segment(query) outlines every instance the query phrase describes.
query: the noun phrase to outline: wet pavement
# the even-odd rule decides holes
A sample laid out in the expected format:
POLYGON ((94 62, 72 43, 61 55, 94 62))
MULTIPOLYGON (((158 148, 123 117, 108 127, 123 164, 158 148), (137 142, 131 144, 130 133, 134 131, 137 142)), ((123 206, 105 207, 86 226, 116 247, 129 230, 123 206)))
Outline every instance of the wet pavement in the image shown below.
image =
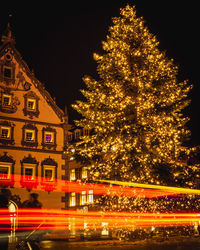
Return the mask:
POLYGON ((134 242, 112 241, 89 241, 77 242, 57 241, 53 241, 49 240, 43 241, 39 243, 39 249, 44 250, 68 250, 66 249, 75 250, 105 250, 103 249, 112 250, 132 250, 130 249, 137 250, 200 250, 200 239, 199 237, 197 238, 173 238, 160 242, 153 240, 147 240, 134 242))

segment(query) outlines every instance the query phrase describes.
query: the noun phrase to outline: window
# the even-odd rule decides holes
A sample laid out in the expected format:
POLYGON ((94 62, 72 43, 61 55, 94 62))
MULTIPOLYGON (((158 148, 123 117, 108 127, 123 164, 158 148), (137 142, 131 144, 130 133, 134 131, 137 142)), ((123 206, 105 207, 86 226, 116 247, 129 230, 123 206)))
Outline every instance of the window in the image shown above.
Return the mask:
POLYGON ((53 181, 55 178, 55 168, 52 166, 44 166, 44 180, 47 181, 53 181))
POLYGON ((22 139, 21 144, 24 146, 33 147, 37 147, 38 145, 37 137, 38 131, 37 127, 34 124, 28 123, 24 125, 22 129, 22 139))
POLYGON ((93 203, 93 190, 89 190, 88 193, 88 203, 93 203))
POLYGON ((56 150, 56 145, 57 147, 56 140, 56 129, 53 128, 49 126, 48 126, 42 129, 42 141, 41 145, 43 146, 43 149, 52 149, 56 150))
POLYGON ((70 172, 70 181, 72 181, 76 179, 75 170, 76 169, 71 169, 70 172))
POLYGON ((45 132, 45 142, 48 143, 53 143, 54 141, 54 133, 52 132, 45 132))
POLYGON ((38 173, 38 166, 39 162, 35 159, 37 158, 31 156, 31 154, 28 154, 28 156, 26 156, 20 161, 21 165, 21 184, 23 188, 26 188, 30 190, 33 188, 37 187, 38 183, 38 177, 37 179, 38 173))
POLYGON ((3 74, 4 78, 6 78, 11 79, 12 77, 12 68, 4 65, 3 70, 3 74))
POLYGON ((81 205, 85 205, 87 202, 86 191, 82 191, 81 194, 80 199, 80 203, 81 205))
POLYGON ((35 131, 33 130, 25 130, 25 140, 29 142, 31 141, 35 141, 35 131))
POLYGON ((35 166, 31 166, 28 164, 26 165, 24 165, 24 170, 25 180, 26 180, 30 181, 35 179, 35 166))
POLYGON ((37 100, 33 99, 28 98, 27 101, 27 109, 30 110, 35 110, 36 106, 36 101, 37 100))
POLYGON ((0 121, 0 143, 7 145, 9 144, 14 145, 14 141, 13 136, 14 138, 14 127, 15 125, 11 122, 6 121, 2 121, 1 123, 0 121))
POLYGON ((49 156, 48 158, 44 159, 41 163, 41 178, 42 176, 41 183, 42 183, 48 187, 49 186, 49 187, 53 185, 57 182, 57 171, 58 165, 56 161, 49 156), (46 185, 47 183, 48 185, 46 185), (52 183, 49 183, 50 182, 52 183))
POLYGON ((11 95, 3 94, 2 97, 2 104, 4 107, 8 107, 11 106, 11 95))
POLYGON ((88 178, 87 177, 87 167, 83 167, 82 170, 82 179, 88 178))
POLYGON ((0 180, 3 180, 10 179, 11 169, 11 164, 9 163, 0 163, 0 180))
POLYGON ((12 128, 8 127, 1 126, 0 128, 1 134, 1 138, 6 139, 10 139, 10 133, 11 129, 12 128))
POLYGON ((24 95, 24 107, 23 111, 25 116, 29 116, 30 120, 31 119, 35 116, 36 117, 38 117, 40 112, 39 111, 39 97, 32 91, 30 91, 24 95))
POLYGON ((70 204, 68 205, 72 206, 75 206, 76 204, 76 193, 74 192, 70 194, 70 204))

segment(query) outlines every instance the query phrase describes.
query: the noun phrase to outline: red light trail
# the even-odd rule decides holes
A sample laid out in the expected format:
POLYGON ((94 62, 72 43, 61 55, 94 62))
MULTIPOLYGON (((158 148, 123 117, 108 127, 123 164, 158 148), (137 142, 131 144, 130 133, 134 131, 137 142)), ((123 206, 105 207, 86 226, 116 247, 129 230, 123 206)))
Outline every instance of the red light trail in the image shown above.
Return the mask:
MULTIPOLYGON (((103 229, 106 224, 106 228, 114 229, 121 228, 130 228, 157 227, 190 226, 195 225, 195 222, 199 224, 200 220, 200 213, 145 213, 115 212, 110 212, 92 211, 85 213, 79 211, 69 210, 45 209, 18 209, 18 225, 17 230, 34 230, 37 226, 41 224, 38 230, 69 230, 70 226, 73 225, 74 229, 103 229)), ((9 226, 5 226, 10 224, 10 217, 16 215, 10 213, 5 209, 0 209, 0 228, 10 230, 9 226)))
MULTIPOLYGON (((25 188, 40 191, 67 192, 72 193, 72 192, 79 193, 83 191, 93 190, 93 194, 98 195, 121 196, 131 197, 152 198, 174 195, 185 193, 192 193, 200 192, 199 190, 177 188, 160 186, 144 184, 132 183, 112 181, 105 180, 100 182, 107 182, 110 184, 101 184, 91 183, 75 182, 63 180, 56 179, 53 181, 47 181, 42 177, 37 177, 33 180, 29 181, 23 176, 14 174, 16 175, 11 175, 12 185, 8 185, 16 188, 25 188)), ((0 186, 7 186, 9 181, 4 179, 0 179, 0 186)))

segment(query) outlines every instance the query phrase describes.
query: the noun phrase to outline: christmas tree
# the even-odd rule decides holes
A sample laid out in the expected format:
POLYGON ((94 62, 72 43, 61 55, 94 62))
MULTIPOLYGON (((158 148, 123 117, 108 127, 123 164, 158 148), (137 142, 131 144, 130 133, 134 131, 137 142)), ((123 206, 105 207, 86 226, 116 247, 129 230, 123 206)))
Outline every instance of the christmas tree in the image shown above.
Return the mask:
POLYGON ((181 112, 189 103, 187 96, 192 87, 187 81, 180 82, 177 80, 178 68, 171 59, 167 58, 164 52, 160 51, 158 47, 159 43, 154 35, 148 30, 142 17, 137 17, 135 8, 128 5, 121 10, 121 16, 113 18, 113 24, 109 29, 106 41, 103 42, 104 55, 94 54, 94 59, 98 62, 97 70, 100 78, 96 80, 89 76, 83 77, 87 88, 81 91, 86 100, 78 102, 72 106, 83 116, 82 120, 76 121, 76 125, 90 129, 90 136, 83 136, 81 141, 74 147, 76 159, 90 166, 90 177, 92 181, 105 179, 154 184, 177 185, 180 178, 187 172, 185 162, 190 150, 183 146, 183 142, 189 137, 190 131, 185 127, 188 119, 183 116, 181 112))

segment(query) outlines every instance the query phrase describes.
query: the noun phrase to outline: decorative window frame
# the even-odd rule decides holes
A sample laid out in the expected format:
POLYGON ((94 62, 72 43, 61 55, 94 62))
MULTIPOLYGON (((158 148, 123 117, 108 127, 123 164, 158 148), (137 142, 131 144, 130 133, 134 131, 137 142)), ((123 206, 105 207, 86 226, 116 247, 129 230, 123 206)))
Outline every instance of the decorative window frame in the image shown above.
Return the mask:
POLYGON ((38 167, 39 163, 36 159, 36 158, 31 156, 31 154, 29 154, 26 158, 26 156, 20 161, 21 165, 21 179, 20 184, 21 182, 22 187, 27 188, 29 190, 36 188, 39 182, 38 181, 38 167), (34 173, 33 178, 29 178, 31 179, 25 177, 25 169, 27 168, 32 168, 34 173))
POLYGON ((24 107, 23 111, 25 116, 29 116, 30 120, 31 119, 35 116, 36 117, 38 117, 40 113, 39 110, 39 97, 32 91, 27 92, 29 93, 24 94, 24 107), (34 109, 29 109, 28 106, 28 100, 33 100, 35 101, 35 105, 34 109))
POLYGON ((42 131, 42 141, 41 146, 42 144, 43 149, 51 149, 56 150, 57 145, 56 142, 56 137, 57 133, 56 129, 54 129, 48 126, 48 127, 43 128, 42 131), (51 142, 46 142, 45 136, 46 132, 47 134, 48 132, 52 134, 53 136, 53 141, 51 142))
POLYGON ((8 170, 6 175, 8 176, 6 178, 2 177, 2 175, 0 172, 0 180, 10 180, 11 178, 11 171, 12 163, 4 162, 0 162, 0 168, 6 168, 8 170))
POLYGON ((47 158, 41 162, 41 172, 42 182, 49 183, 49 182, 53 182, 57 181, 57 169, 58 165, 56 161, 49 156, 49 158, 47 158), (51 180, 46 180, 45 177, 45 169, 51 169, 53 172, 53 176, 51 180))
POLYGON ((0 111, 6 113, 15 113, 17 110, 17 105, 21 104, 20 103, 17 97, 15 95, 15 98, 13 93, 11 93, 8 89, 4 89, 6 90, 0 92, 0 111), (10 98, 10 105, 4 105, 3 100, 4 100, 4 96, 6 96, 10 98))
POLYGON ((27 181, 35 181, 36 175, 36 169, 35 165, 31 164, 29 164, 25 163, 23 167, 24 169, 24 179, 27 181), (32 175, 27 175, 25 174, 27 169, 31 169, 32 171, 32 175))
POLYGON ((20 161, 21 165, 21 175, 23 180, 28 181, 24 178, 25 174, 25 168, 34 168, 34 177, 33 175, 34 179, 31 180, 35 181, 35 180, 38 175, 38 166, 39 162, 35 159, 37 158, 32 157, 30 153, 28 156, 29 157, 25 157, 20 161))
POLYGON ((0 157, 0 166, 3 166, 8 167, 8 178, 3 178, 1 179, 0 177, 0 181, 2 181, 2 184, 6 186, 9 185, 7 186, 12 186, 14 183, 14 168, 15 162, 12 157, 7 155, 7 152, 4 152, 4 155, 0 157))
POLYGON ((7 121, 0 121, 0 143, 4 144, 2 145, 7 145, 9 144, 14 145, 14 126, 16 126, 12 123, 7 121), (3 127, 9 128, 10 130, 10 134, 9 138, 2 138, 1 135, 1 131, 3 127))
POLYGON ((25 124, 22 129, 22 139, 21 144, 24 146, 33 147, 37 147, 38 145, 38 131, 37 127, 33 124, 27 123, 29 124, 25 124), (26 141, 26 131, 29 130, 33 130, 35 134, 35 138, 34 136, 35 140, 33 141, 26 141))
POLYGON ((0 62, 0 80, 5 81, 7 85, 14 84, 15 84, 15 67, 16 67, 15 63, 12 62, 12 57, 10 54, 10 59, 8 59, 8 56, 7 58, 5 54, 3 61, 2 59, 0 62), (5 77, 4 72, 5 68, 9 68, 11 71, 11 77, 5 77))

